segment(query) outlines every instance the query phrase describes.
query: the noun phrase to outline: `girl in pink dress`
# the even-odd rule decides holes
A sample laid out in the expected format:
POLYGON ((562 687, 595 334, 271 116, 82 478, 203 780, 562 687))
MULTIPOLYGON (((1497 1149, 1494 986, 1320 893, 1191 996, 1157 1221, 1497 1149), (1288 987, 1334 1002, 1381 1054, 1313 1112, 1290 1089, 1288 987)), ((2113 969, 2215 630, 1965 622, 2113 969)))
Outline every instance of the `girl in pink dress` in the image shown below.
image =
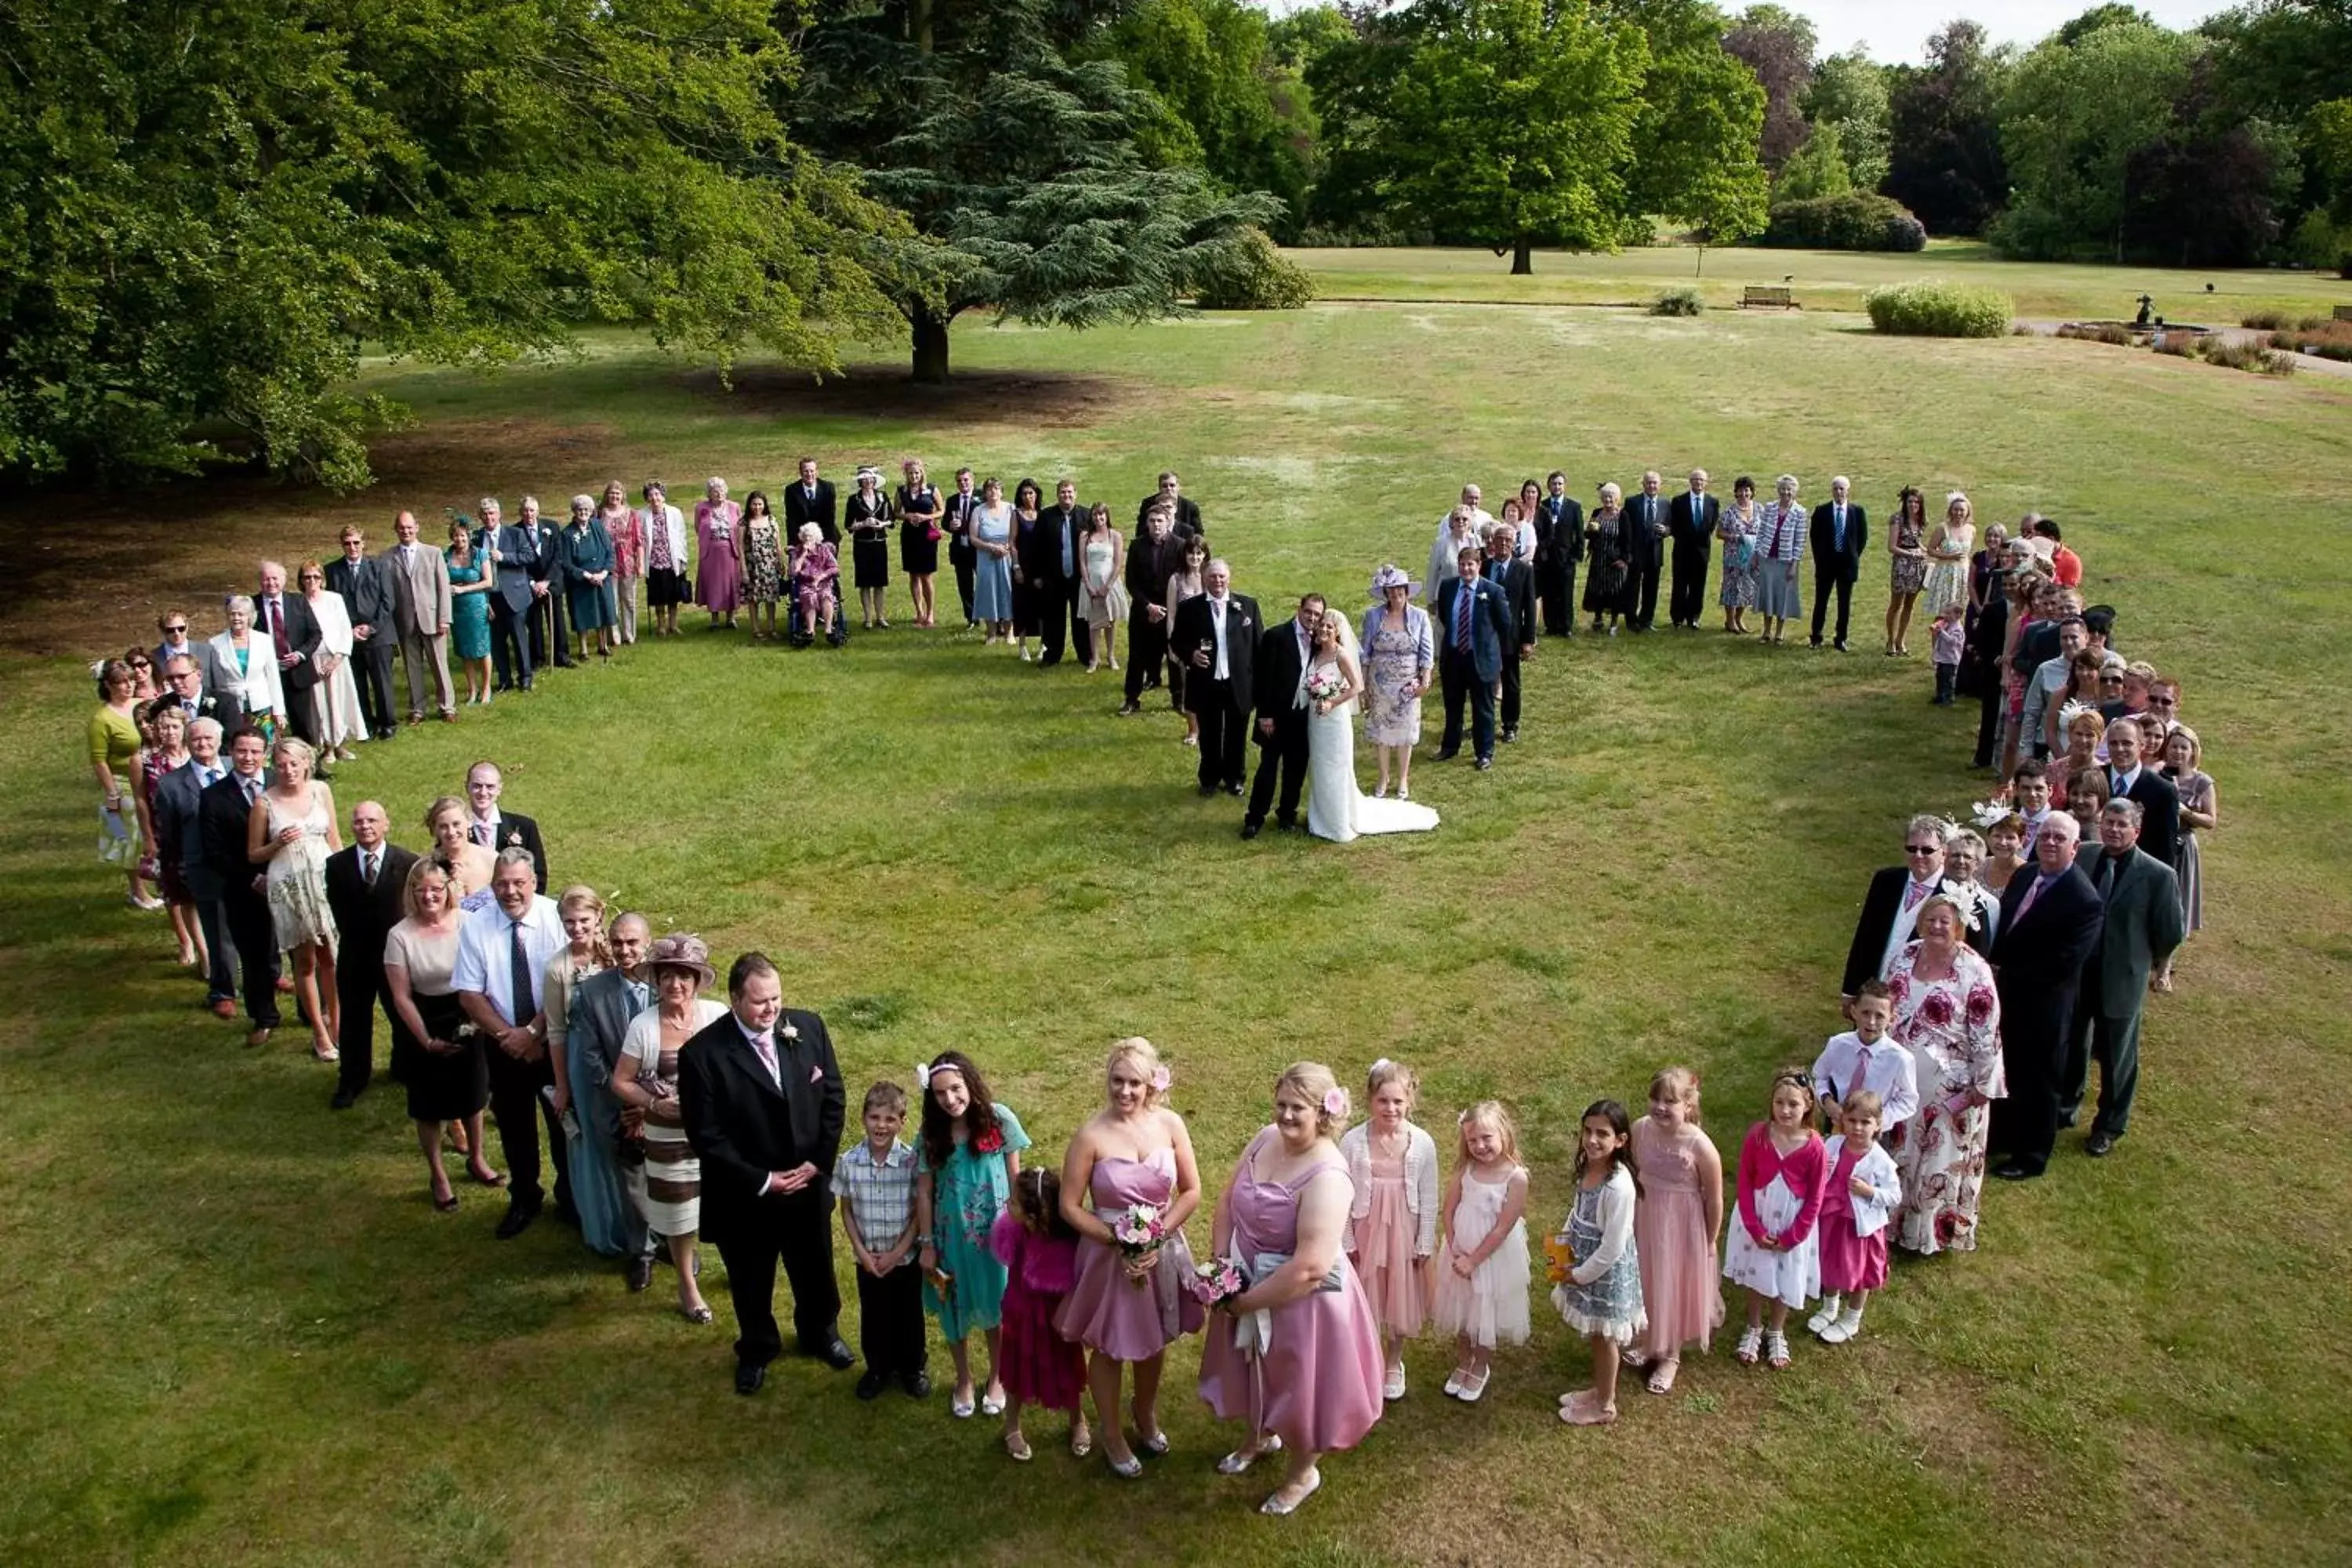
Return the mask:
POLYGON ((1444 1200, 1449 1237, 1439 1255, 1433 1315, 1438 1330, 1455 1335, 1458 1363, 1443 1391, 1466 1403, 1476 1403, 1486 1391, 1496 1345, 1526 1343, 1531 1331, 1528 1289, 1531 1269, 1524 1217, 1528 1188, 1528 1173, 1519 1162, 1515 1125, 1503 1105, 1487 1100, 1471 1107, 1459 1120, 1457 1165, 1444 1200))
POLYGON ((1811 1125, 1816 1100, 1809 1070, 1790 1067, 1773 1079, 1769 1121, 1753 1125, 1741 1147, 1737 1178, 1738 1221, 1731 1228, 1723 1268, 1726 1277, 1748 1289, 1748 1324, 1736 1346, 1735 1356, 1743 1365, 1754 1365, 1760 1351, 1774 1371, 1790 1364, 1784 1326, 1790 1309, 1801 1307, 1819 1291, 1820 1275, 1817 1226, 1829 1171, 1822 1140, 1811 1125), (1767 1303, 1770 1310, 1770 1329, 1762 1326, 1767 1303))
POLYGON ((1696 1340, 1703 1354, 1725 1317, 1717 1247, 1723 1222, 1722 1173, 1719 1152, 1700 1127, 1699 1079, 1685 1066, 1660 1070, 1650 1085, 1648 1114, 1634 1122, 1631 1135, 1634 1164, 1642 1184, 1633 1223, 1648 1328, 1641 1346, 1625 1356, 1628 1366, 1648 1373, 1647 1389, 1664 1395, 1674 1386, 1683 1346, 1696 1340))
POLYGON ((1437 1152, 1433 1137, 1409 1120, 1417 1096, 1417 1080, 1410 1068, 1384 1058, 1372 1064, 1366 1082, 1370 1121, 1348 1131, 1339 1143, 1355 1192, 1344 1248, 1359 1273, 1381 1328, 1386 1365, 1382 1396, 1393 1402, 1405 1394, 1402 1342, 1419 1335, 1428 1314, 1440 1211, 1437 1152))
POLYGON ((1321 1484, 1317 1461, 1324 1451, 1353 1447, 1382 1415, 1381 1345, 1371 1309, 1340 1245, 1353 1193, 1333 1138, 1346 1120, 1349 1100, 1323 1065, 1305 1061, 1288 1067, 1275 1086, 1275 1122, 1258 1132, 1238 1162, 1215 1217, 1214 1246, 1253 1283, 1223 1304, 1204 1347, 1199 1390, 1221 1418, 1249 1422, 1248 1439, 1218 1464, 1222 1474, 1240 1474, 1270 1451, 1287 1449, 1285 1482, 1263 1501, 1261 1511, 1276 1516, 1294 1512, 1321 1484))
POLYGON ((1084 1457, 1092 1446, 1081 1402, 1084 1384, 1083 1353, 1054 1328, 1054 1317, 1075 1282, 1078 1237, 1060 1214, 1060 1178, 1051 1171, 1036 1167, 1023 1170, 1014 1182, 1010 1204, 992 1224, 989 1246, 1009 1272, 1002 1304, 999 1376, 1007 1395, 1003 1441, 1009 1456, 1024 1463, 1034 1457, 1021 1426, 1024 1405, 1070 1412, 1070 1445, 1074 1455, 1084 1457))
POLYGON ((1203 1310, 1185 1288, 1193 1269, 1182 1226, 1200 1205, 1201 1184, 1188 1131, 1181 1116, 1163 1103, 1171 1078, 1150 1040, 1136 1036, 1115 1043, 1106 1067, 1107 1106, 1075 1133, 1062 1167, 1059 1212, 1080 1238, 1075 1284, 1055 1318, 1057 1331, 1091 1352, 1087 1373, 1097 1421, 1104 1426, 1106 1461, 1124 1479, 1143 1473, 1135 1447, 1157 1457, 1169 1451, 1156 1407, 1164 1352, 1170 1342, 1202 1326, 1203 1310), (1138 1205, 1158 1210, 1166 1237, 1149 1257, 1129 1259, 1112 1238, 1109 1219, 1138 1205), (1119 1412, 1122 1379, 1131 1366, 1135 1444, 1131 1447, 1119 1412))
POLYGON ((1843 1343, 1858 1335, 1870 1292, 1885 1285, 1888 1273, 1888 1215, 1901 1202, 1901 1184, 1894 1160, 1876 1142, 1882 1117, 1881 1097, 1870 1089, 1852 1089, 1839 1107, 1839 1131, 1824 1147, 1830 1171, 1819 1228, 1822 1305, 1807 1327, 1826 1343, 1843 1343))

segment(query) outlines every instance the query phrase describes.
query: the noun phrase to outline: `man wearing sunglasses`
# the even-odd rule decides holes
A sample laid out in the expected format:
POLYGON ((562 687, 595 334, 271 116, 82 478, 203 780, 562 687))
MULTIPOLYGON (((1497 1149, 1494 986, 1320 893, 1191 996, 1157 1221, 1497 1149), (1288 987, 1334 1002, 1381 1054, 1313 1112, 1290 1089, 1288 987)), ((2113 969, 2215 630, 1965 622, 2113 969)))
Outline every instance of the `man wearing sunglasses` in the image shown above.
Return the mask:
MULTIPOLYGON (((1906 827, 1904 864, 1881 869, 1874 875, 1849 951, 1841 986, 1841 1007, 1849 1013, 1863 982, 1883 977, 1887 963, 1913 940, 1918 908, 1942 881, 1945 840, 1950 825, 1929 813, 1915 816, 1906 827)), ((1981 931, 1966 933, 1972 947, 1989 940, 1981 931)))
POLYGON ((232 684, 219 668, 218 657, 207 640, 193 637, 188 615, 178 610, 168 610, 159 616, 157 625, 163 639, 152 652, 152 666, 160 690, 171 659, 181 657, 192 661, 198 676, 198 694, 228 689, 232 684))

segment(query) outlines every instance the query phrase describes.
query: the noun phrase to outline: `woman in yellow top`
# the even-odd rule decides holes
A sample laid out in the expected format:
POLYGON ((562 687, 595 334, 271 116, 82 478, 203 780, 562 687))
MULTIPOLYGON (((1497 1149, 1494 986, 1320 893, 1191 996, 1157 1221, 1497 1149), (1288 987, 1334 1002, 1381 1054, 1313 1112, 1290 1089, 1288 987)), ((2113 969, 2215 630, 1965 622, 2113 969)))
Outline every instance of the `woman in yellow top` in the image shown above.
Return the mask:
POLYGON ((98 683, 101 702, 90 718, 87 731, 89 756, 93 774, 101 791, 101 858, 128 866, 128 904, 143 910, 160 908, 163 901, 150 895, 140 874, 139 843, 132 831, 134 764, 144 740, 133 713, 136 703, 136 679, 127 661, 110 658, 100 667, 98 683))

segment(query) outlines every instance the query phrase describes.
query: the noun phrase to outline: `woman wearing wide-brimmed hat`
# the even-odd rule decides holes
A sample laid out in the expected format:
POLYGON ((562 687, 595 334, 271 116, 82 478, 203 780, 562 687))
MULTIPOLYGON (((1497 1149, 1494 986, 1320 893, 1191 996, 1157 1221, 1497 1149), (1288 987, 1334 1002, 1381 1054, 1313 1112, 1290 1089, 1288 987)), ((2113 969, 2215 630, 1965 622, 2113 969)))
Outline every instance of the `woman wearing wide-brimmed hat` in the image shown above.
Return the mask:
POLYGON ((882 490, 879 468, 872 465, 862 465, 856 469, 855 489, 845 504, 844 520, 851 537, 855 584, 858 592, 865 626, 869 629, 887 627, 885 602, 889 574, 889 541, 894 514, 890 498, 882 490))
POLYGON ((1393 763, 1398 798, 1409 799, 1410 760, 1422 728, 1421 699, 1430 685, 1435 662, 1434 634, 1427 613, 1412 602, 1418 587, 1392 563, 1381 567, 1371 581, 1374 603, 1364 614, 1360 642, 1364 656, 1363 674, 1367 689, 1365 731, 1378 752, 1380 774, 1375 798, 1387 796, 1393 763))
POLYGON ((630 1022, 610 1086, 623 1104, 644 1110, 644 1158, 632 1184, 642 1202, 649 1229, 664 1237, 678 1277, 679 1313, 691 1322, 709 1323, 714 1316, 699 1292, 695 1261, 699 1216, 699 1161, 685 1132, 677 1090, 678 1052, 686 1042, 729 1010, 723 1003, 699 994, 717 981, 701 937, 677 932, 653 942, 647 960, 657 1000, 630 1022))

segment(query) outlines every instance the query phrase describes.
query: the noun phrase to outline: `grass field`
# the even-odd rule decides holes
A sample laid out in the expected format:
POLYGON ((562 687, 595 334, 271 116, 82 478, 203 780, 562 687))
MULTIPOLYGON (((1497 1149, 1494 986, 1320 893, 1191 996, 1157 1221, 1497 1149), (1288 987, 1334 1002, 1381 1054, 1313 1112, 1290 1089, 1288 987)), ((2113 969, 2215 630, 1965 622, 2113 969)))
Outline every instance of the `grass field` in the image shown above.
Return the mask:
MULTIPOLYGON (((887 366, 825 388, 753 364, 732 394, 618 339, 575 363, 481 379, 383 371, 422 423, 380 446, 378 488, 351 499, 233 484, 132 495, 14 498, 1 518, 19 603, 0 636, 0 781, 18 805, 0 837, 0 1090, 11 1110, 0 1440, 13 1458, 0 1548, 21 1562, 1293 1563, 2345 1562, 2352 1436, 2339 1287, 2352 1263, 2352 1164, 2327 1097, 2345 1072, 2352 900, 2329 839, 2352 811, 2342 477, 2352 470, 2352 385, 2269 379, 2059 341, 1881 342, 1830 313, 1664 321, 1598 310, 1400 304, 1072 335, 966 327, 952 393, 912 393, 887 366), (1548 1310, 1476 1408, 1440 1398, 1445 1346, 1413 1352, 1415 1392, 1290 1521, 1251 1513, 1262 1489, 1211 1471, 1230 1439, 1190 1396, 1193 1346, 1172 1359, 1169 1458, 1139 1487, 1056 1451, 1016 1471, 987 1429, 793 1362, 752 1402, 733 1395, 717 1258, 705 1266, 719 1325, 691 1329, 547 1225, 498 1245, 492 1200, 433 1214, 395 1088, 331 1116, 328 1078, 293 1043, 248 1053, 94 859, 81 660, 145 635, 161 600, 205 607, 259 553, 330 550, 338 524, 531 489, 551 503, 616 476, 778 486, 804 450, 835 473, 908 452, 1004 476, 1070 474, 1123 510, 1174 466, 1246 590, 1272 609, 1310 586, 1353 608, 1383 558, 1416 564, 1454 488, 1566 468, 1580 494, 1649 466, 1804 476, 1810 500, 1840 470, 1881 513, 1899 483, 1968 487, 1987 519, 2034 506, 2064 520, 2127 650, 2182 674, 2226 814, 2206 853, 2210 927, 2152 1014, 2135 1134, 2099 1165, 2064 1144, 2047 1181, 1989 1193, 1979 1253, 1902 1268, 1853 1347, 1801 1345, 1788 1375, 1694 1362, 1668 1401, 1629 1389, 1614 1429, 1571 1433, 1551 1417, 1586 1356, 1548 1310)), ((1432 1128, 1487 1093, 1519 1109, 1542 1224, 1565 1210, 1577 1113, 1675 1060, 1702 1068, 1714 1135, 1732 1148, 1775 1066, 1819 1047, 1859 893, 1913 809, 1966 805, 1964 717, 1930 709, 1927 666, 1686 636, 1547 646, 1529 673, 1527 733, 1488 776, 1425 763, 1415 784, 1445 825, 1410 842, 1237 841, 1233 805, 1198 802, 1172 718, 1115 721, 1110 677, 1030 668, 956 635, 900 630, 796 656, 699 632, 366 752, 335 787, 390 804, 399 838, 477 755, 507 763, 509 805, 540 818, 555 868, 732 953, 755 943, 783 957, 788 998, 824 1012, 855 1088, 953 1044, 976 1057, 1051 1157, 1095 1102, 1107 1041, 1141 1031, 1167 1049, 1206 1170, 1221 1184, 1286 1060, 1317 1056, 1353 1079, 1375 1054, 1419 1064, 1432 1128)), ((1413 258, 1347 255, 1404 293, 1504 283, 1413 258)), ((1856 602, 1864 648, 1884 600, 1874 567, 1856 602)))
POLYGON ((1645 304, 1665 288, 1697 284, 1711 307, 1736 307, 1746 285, 1780 285, 1788 278, 1799 303, 1808 310, 1858 310, 1867 289, 1931 276, 1988 284, 2011 293, 2021 318, 2130 319, 2144 291, 2170 321, 2234 327, 2248 311, 2269 310, 2326 315, 2334 304, 2352 303, 2352 283, 2329 273, 2274 269, 2210 270, 2075 264, 2025 264, 1999 260, 1979 242, 1936 241, 1920 254, 1871 253, 1660 246, 1610 254, 1539 252, 1531 276, 1511 277, 1508 258, 1478 249, 1295 249, 1286 253, 1310 269, 1324 298, 1558 304, 1645 304))

